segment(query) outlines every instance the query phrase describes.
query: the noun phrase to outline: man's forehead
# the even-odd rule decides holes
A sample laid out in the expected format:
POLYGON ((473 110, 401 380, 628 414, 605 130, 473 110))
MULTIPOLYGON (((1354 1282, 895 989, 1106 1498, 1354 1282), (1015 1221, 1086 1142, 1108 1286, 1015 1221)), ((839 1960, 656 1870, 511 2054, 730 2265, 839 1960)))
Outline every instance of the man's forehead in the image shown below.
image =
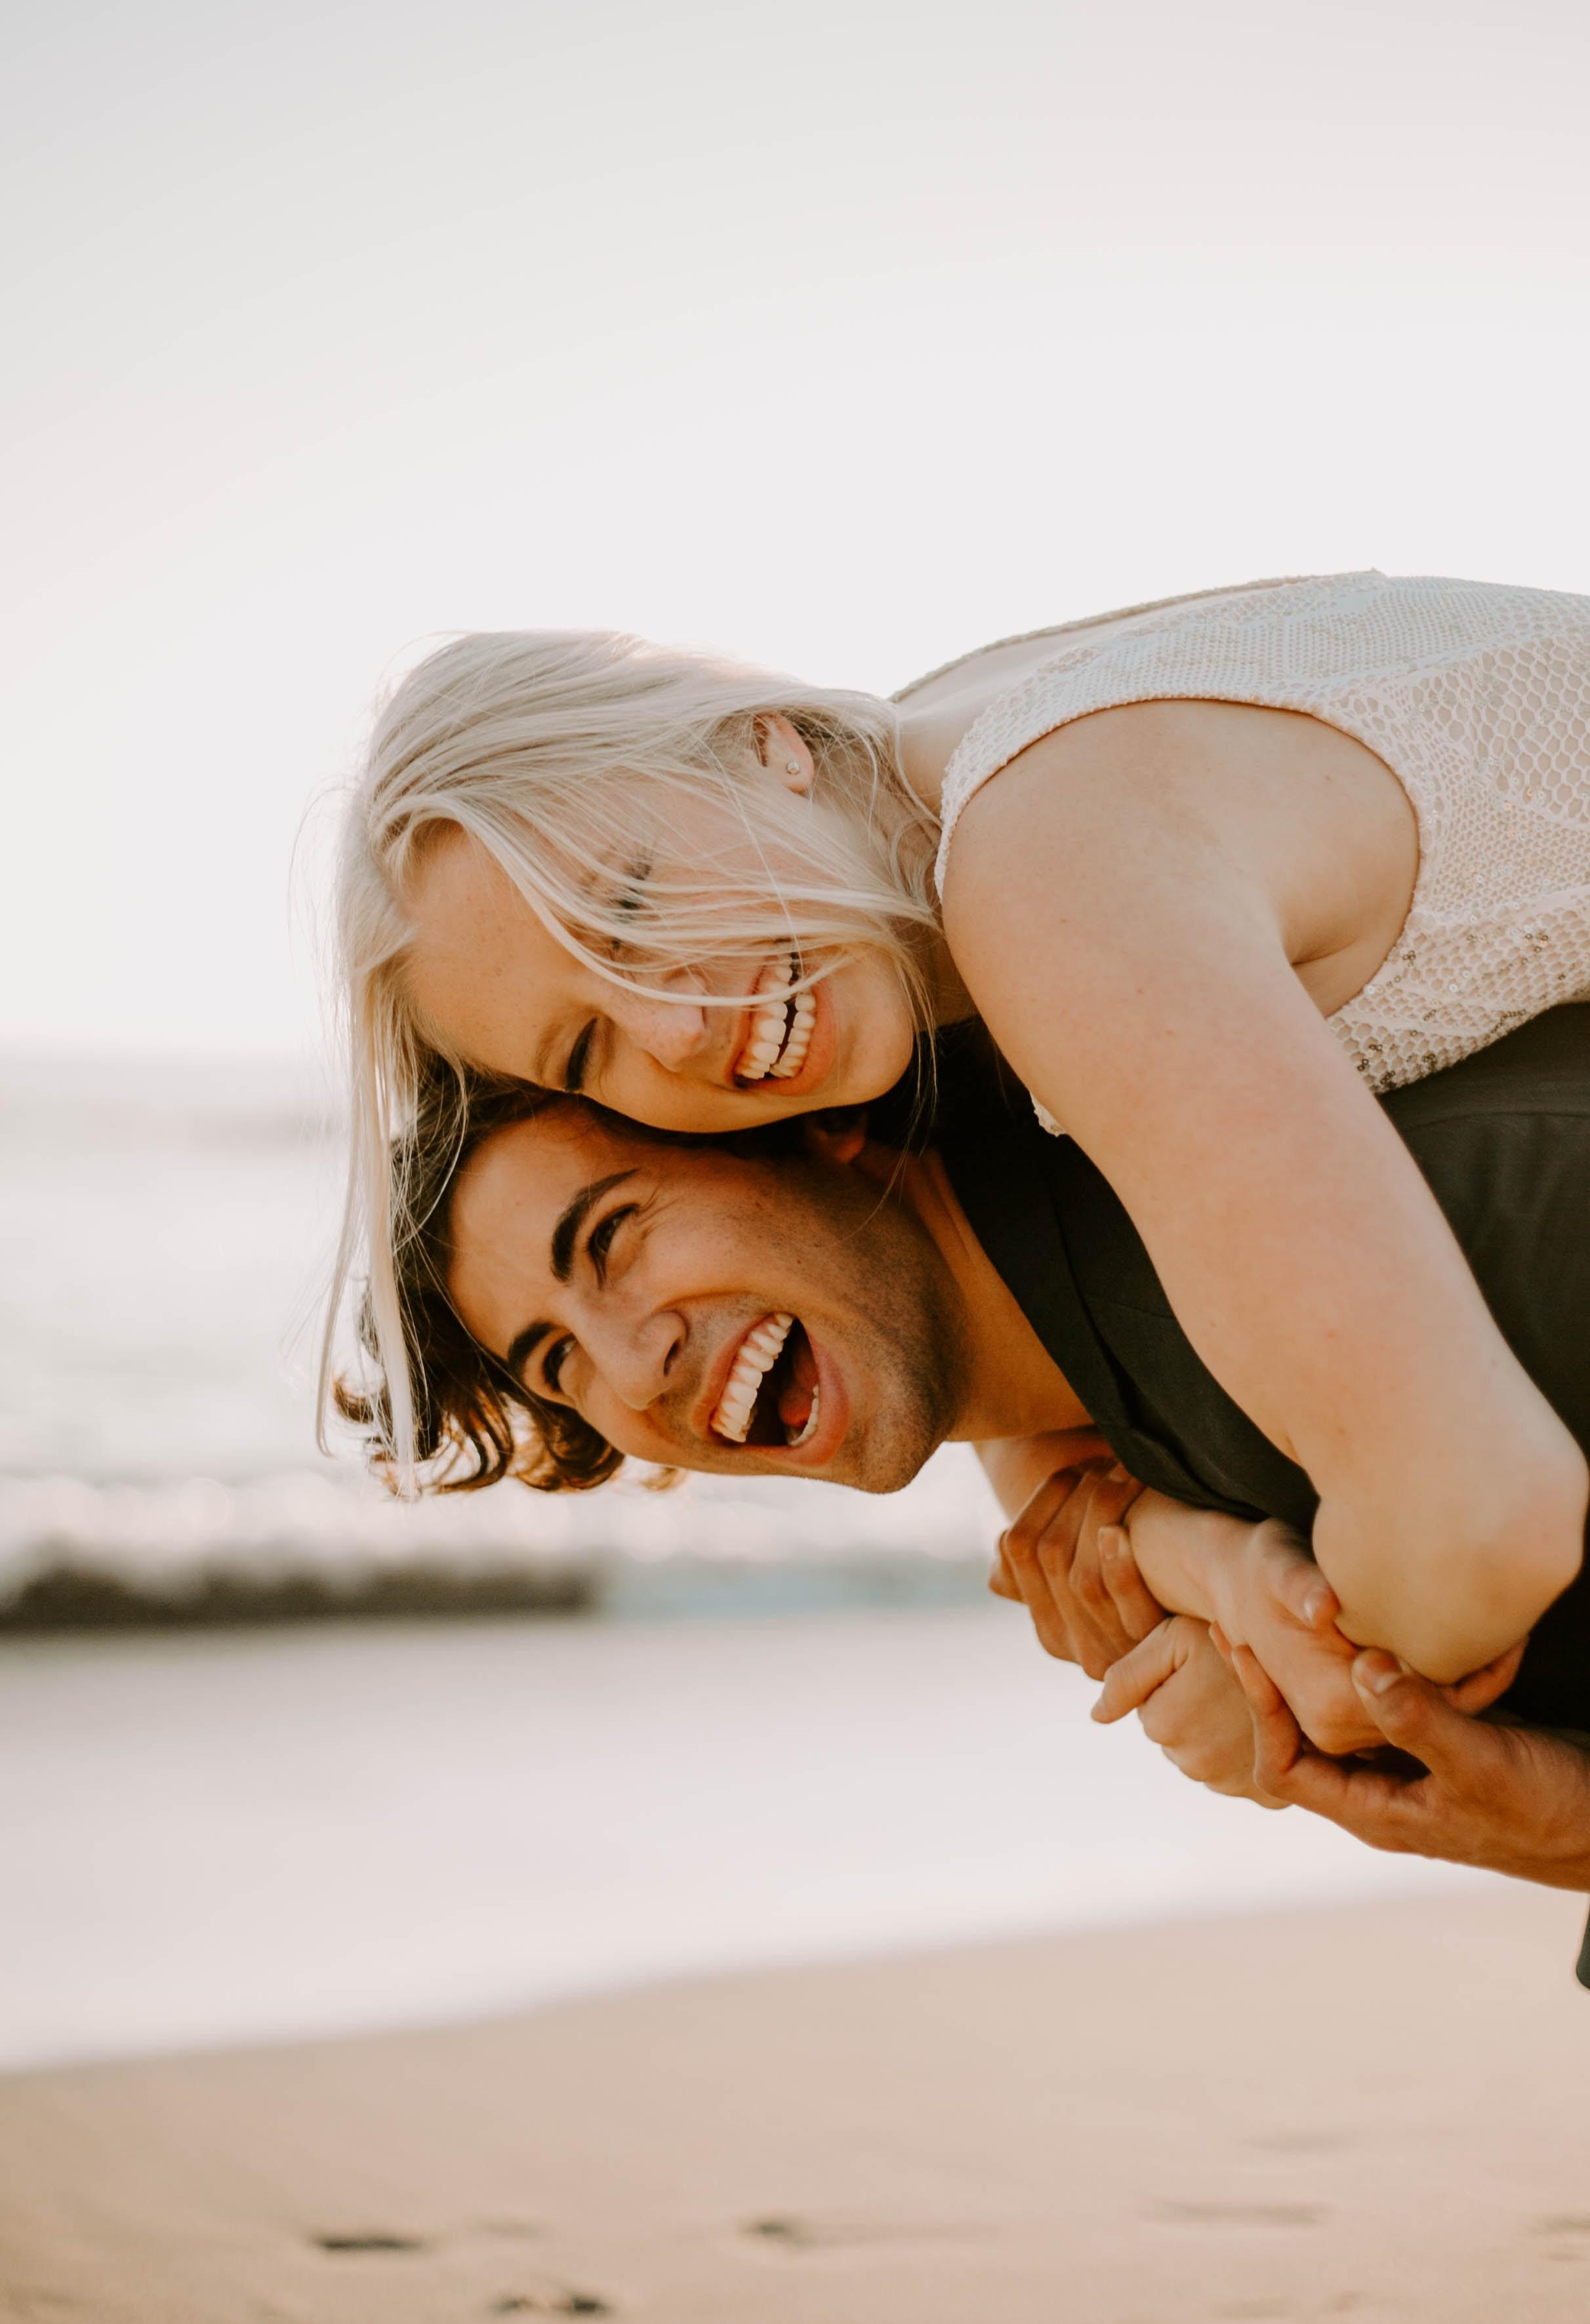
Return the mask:
POLYGON ((460 1176, 452 1207, 450 1283, 467 1323, 489 1345, 503 1344, 526 1321, 522 1309, 556 1296, 560 1224, 583 1213, 582 1194, 634 1167, 640 1148, 580 1106, 557 1102, 535 1116, 493 1133, 470 1157, 460 1176))
POLYGON ((555 1217, 573 1193, 592 1180, 634 1166, 643 1142, 627 1136, 620 1127, 578 1102, 554 1102, 528 1119, 503 1129, 486 1140, 466 1166, 460 1186, 460 1207, 465 1216, 506 1203, 526 1215, 543 1211, 555 1217))

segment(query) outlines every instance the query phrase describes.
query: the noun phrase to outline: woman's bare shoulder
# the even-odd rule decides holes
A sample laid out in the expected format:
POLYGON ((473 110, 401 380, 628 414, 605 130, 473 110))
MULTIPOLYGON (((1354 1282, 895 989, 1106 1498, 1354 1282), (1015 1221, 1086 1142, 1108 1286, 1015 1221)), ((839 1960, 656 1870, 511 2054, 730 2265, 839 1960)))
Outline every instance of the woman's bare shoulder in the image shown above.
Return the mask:
POLYGON ((1029 743, 968 800, 949 851, 945 889, 947 924, 964 928, 967 907, 979 918, 1003 910, 1039 855, 1070 866, 1071 880, 1107 878, 1121 900, 1159 890, 1160 905, 1187 880, 1264 899, 1316 1005, 1328 1014, 1355 994, 1384 958, 1404 924, 1419 873, 1419 826, 1403 788, 1385 763, 1356 740, 1303 714, 1241 704, 1159 699, 1094 712, 1029 743))

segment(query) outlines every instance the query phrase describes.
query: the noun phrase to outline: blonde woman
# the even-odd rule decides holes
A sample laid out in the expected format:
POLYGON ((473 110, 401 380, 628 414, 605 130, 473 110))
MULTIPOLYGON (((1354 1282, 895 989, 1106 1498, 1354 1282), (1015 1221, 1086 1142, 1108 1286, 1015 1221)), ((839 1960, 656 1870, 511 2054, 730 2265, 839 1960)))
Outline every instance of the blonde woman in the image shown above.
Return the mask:
POLYGON ((391 1254, 407 1224, 389 1189, 389 1148, 439 1060, 571 1089, 658 1127, 710 1132, 876 1097, 896 1080, 922 1028, 978 1013, 1051 1126, 1071 1134, 1117 1186, 1204 1362, 1321 1495, 1313 1547, 1350 1637, 1395 1649, 1436 1680, 1456 1680, 1515 1643, 1579 1567, 1587 1490, 1584 1458, 1504 1345, 1430 1194, 1371 1096, 1452 1062, 1590 984, 1590 600, 1549 592, 1367 573, 1253 585, 1129 610, 974 651, 885 703, 604 634, 466 636, 421 663, 382 710, 345 829, 340 905, 359 1125, 346 1265, 367 1238, 371 1296, 400 1462, 413 1452, 412 1411, 391 1254))

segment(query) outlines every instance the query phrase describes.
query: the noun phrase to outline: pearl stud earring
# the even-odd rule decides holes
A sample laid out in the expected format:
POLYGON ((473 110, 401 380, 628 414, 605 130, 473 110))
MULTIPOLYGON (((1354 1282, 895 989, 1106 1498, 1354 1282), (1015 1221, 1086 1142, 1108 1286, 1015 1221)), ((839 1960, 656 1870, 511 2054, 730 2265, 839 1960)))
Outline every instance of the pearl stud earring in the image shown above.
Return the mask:
POLYGON ((797 776, 804 771, 800 762, 789 759, 786 764, 786 772, 792 776, 797 776))

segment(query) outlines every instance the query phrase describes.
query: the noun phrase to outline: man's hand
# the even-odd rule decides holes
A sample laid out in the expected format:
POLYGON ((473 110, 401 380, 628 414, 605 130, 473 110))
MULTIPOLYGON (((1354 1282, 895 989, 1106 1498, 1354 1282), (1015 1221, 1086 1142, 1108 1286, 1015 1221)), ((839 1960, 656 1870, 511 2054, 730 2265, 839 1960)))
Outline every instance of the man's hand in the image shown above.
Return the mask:
POLYGON ((1060 1470, 1037 1487, 999 1540, 998 1559, 988 1587, 997 1594, 1026 1605, 1044 1651, 1079 1665, 1096 1680, 1160 1623, 1163 1612, 1142 1582, 1121 1521, 1143 1489, 1119 1467, 1096 1463, 1060 1470))
POLYGON ((1271 1809, 1285 1803, 1264 1792, 1255 1782, 1254 1726, 1244 1692, 1211 1640, 1208 1625, 1190 1616, 1170 1616, 1109 1671, 1091 1716, 1100 1723, 1112 1723, 1135 1709, 1143 1729, 1181 1774, 1224 1795, 1248 1797, 1271 1809))
POLYGON ((1590 1750, 1549 1731, 1469 1718, 1444 1699, 1442 1692, 1381 1652, 1360 1653, 1352 1667, 1353 1682, 1378 1738, 1421 1763, 1424 1773, 1394 1774, 1310 1753, 1279 1691, 1247 1649, 1236 1646, 1231 1655, 1252 1715, 1254 1778, 1267 1794, 1336 1822, 1373 1848, 1450 1860, 1550 1886, 1590 1893, 1590 1750))

